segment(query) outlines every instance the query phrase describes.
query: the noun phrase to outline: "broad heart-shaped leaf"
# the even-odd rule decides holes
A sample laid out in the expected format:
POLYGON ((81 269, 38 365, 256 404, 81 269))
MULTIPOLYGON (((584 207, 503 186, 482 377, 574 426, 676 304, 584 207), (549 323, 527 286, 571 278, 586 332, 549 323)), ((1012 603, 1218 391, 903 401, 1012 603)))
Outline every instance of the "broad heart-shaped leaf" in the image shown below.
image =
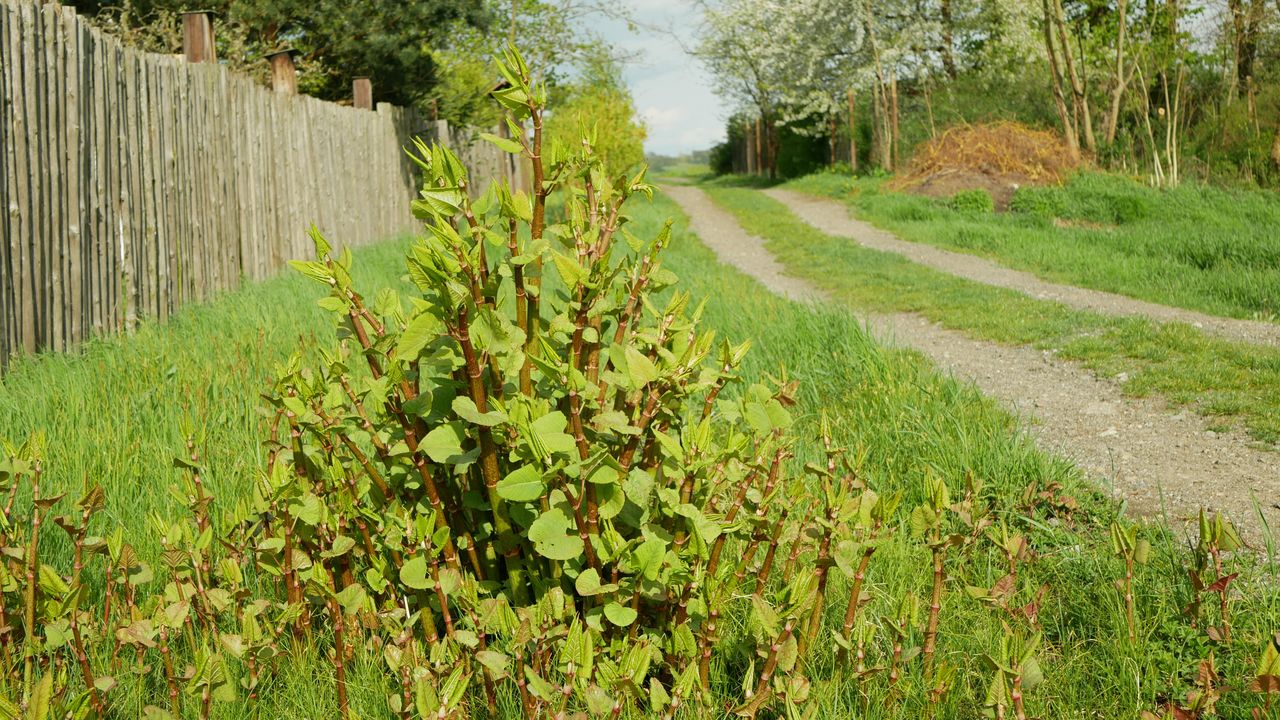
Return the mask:
POLYGON ((429 312, 422 312, 412 318, 401 333, 394 350, 396 358, 405 361, 412 361, 417 358, 426 345, 438 337, 443 326, 440 320, 429 312))
POLYGON ((428 576, 427 562, 423 555, 415 555, 402 565, 399 572, 399 577, 402 584, 412 589, 419 590, 424 590, 431 586, 428 576))
POLYGON ((571 290, 575 288, 580 284, 581 280, 586 274, 586 270, 579 265, 576 260, 557 252, 553 252, 553 260, 559 274, 566 287, 571 290))
POLYGON ((604 611, 605 616, 614 624, 621 627, 625 627, 631 625, 637 618, 637 611, 630 607, 622 605, 617 602, 610 602, 605 606, 604 611))
POLYGON ((659 373, 652 361, 633 346, 626 346, 625 353, 627 364, 627 371, 632 387, 638 389, 642 388, 658 378, 659 373))
POLYGON ((435 187, 427 186, 422 189, 421 193, 422 201, 414 201, 413 206, 416 215, 425 210, 434 215, 452 216, 458 212, 466 197, 460 187, 435 187))
POLYGON ((495 426, 507 421, 507 417, 505 413, 495 410, 481 413, 471 398, 464 396, 456 396, 452 402, 451 407, 461 418, 475 424, 483 426, 495 426))
POLYGON ((578 575, 575 581, 575 590, 579 596, 591 596, 605 594, 613 592, 618 589, 618 585, 612 583, 606 584, 602 584, 598 572, 593 568, 588 568, 578 575))
POLYGON ((524 465, 510 473, 497 484, 497 492, 500 497, 511 502, 531 502, 537 500, 542 496, 546 489, 541 473, 533 465, 524 465))
POLYGON ((509 675, 511 668, 511 660, 510 656, 487 649, 479 651, 475 655, 476 659, 493 673, 496 679, 501 679, 509 675))
POLYGON ((1023 688, 1027 690, 1031 690, 1042 683, 1044 679, 1043 673, 1037 660, 1033 657, 1028 659, 1024 662, 1022 667, 1023 679, 1023 688))
POLYGON ((568 422, 563 413, 556 411, 542 416, 531 423, 530 430, 537 442, 549 453, 571 453, 574 449, 575 445, 573 437, 563 432, 568 422))
POLYGON ((419 449, 427 454, 434 462, 441 463, 449 462, 451 458, 456 458, 463 455, 462 442, 465 436, 462 424, 458 422, 449 422, 441 425, 429 432, 419 445, 419 449))
POLYGON ((634 560, 637 572, 650 580, 656 580, 660 572, 665 558, 666 546, 662 540, 656 537, 649 537, 634 550, 634 560))
POLYGON ((576 535, 567 534, 572 528, 572 522, 564 510, 559 507, 554 507, 539 516, 530 526, 528 534, 529 539, 534 542, 534 549, 541 555, 551 560, 566 561, 579 557, 585 549, 582 539, 576 535))

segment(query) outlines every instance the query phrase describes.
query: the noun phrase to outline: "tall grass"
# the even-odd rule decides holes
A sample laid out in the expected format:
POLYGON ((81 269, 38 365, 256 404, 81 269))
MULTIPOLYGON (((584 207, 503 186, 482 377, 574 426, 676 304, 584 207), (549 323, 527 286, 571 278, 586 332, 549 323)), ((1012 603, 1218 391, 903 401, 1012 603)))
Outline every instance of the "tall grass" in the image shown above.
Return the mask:
POLYGON ((1280 237, 1273 230, 1280 222, 1280 197, 1269 191, 1224 189, 1190 183, 1171 190, 1154 189, 1120 176, 1085 171, 1060 187, 1022 188, 1015 194, 1012 213, 976 214, 950 209, 945 202, 886 190, 883 179, 852 179, 830 174, 812 175, 787 184, 794 189, 837 197, 849 203, 858 216, 910 240, 989 257, 1048 279, 1224 316, 1275 320, 1280 310, 1280 237))
MULTIPOLYGON (((713 199, 735 215, 748 231, 762 237, 791 273, 804 277, 853 306, 886 311, 915 312, 979 338, 1056 349, 1062 357, 1078 360, 1105 376, 1126 373, 1125 390, 1137 396, 1161 395, 1176 405, 1189 405, 1227 428, 1238 421, 1258 440, 1273 444, 1280 436, 1280 350, 1215 339, 1183 323, 1162 324, 1143 319, 1104 316, 949 275, 914 263, 894 254, 867 249, 840 237, 828 236, 796 217, 783 204, 749 188, 708 187, 713 199)), ((913 208, 918 199, 903 200, 895 194, 896 201, 913 208)))
MULTIPOLYGON (((1142 531, 1157 544, 1152 563, 1138 572, 1136 592, 1142 630, 1135 644, 1124 644, 1123 600, 1111 583, 1123 574, 1123 564, 1109 553, 1106 529, 1116 509, 1089 487, 1071 465, 1036 450, 1005 413, 975 390, 940 376, 919 355, 877 347, 849 314, 811 309, 774 297, 753 281, 718 263, 678 219, 668 263, 695 297, 707 299, 706 322, 730 339, 754 339, 743 375, 785 374, 801 382, 796 409, 800 438, 815 438, 819 415, 828 415, 836 442, 864 459, 867 481, 883 492, 903 490, 905 510, 924 500, 925 478, 938 475, 956 483, 968 473, 986 483, 980 498, 1001 519, 1025 534, 1040 558, 1025 567, 1025 587, 1051 586, 1039 614, 1049 646, 1042 659, 1047 679, 1027 700, 1031 716, 1131 718, 1163 695, 1182 696, 1209 644, 1179 617, 1189 595, 1177 539, 1157 525, 1142 531), (1059 486, 1081 506, 1071 514, 1023 505, 1024 490, 1059 486)), ((183 511, 166 490, 179 477, 171 465, 188 427, 196 431, 208 481, 222 506, 247 495, 262 459, 258 393, 275 363, 330 333, 310 284, 288 277, 249 287, 127 337, 97 341, 74 355, 41 357, 19 363, 0 383, 0 434, 13 439, 36 431, 46 434, 50 490, 76 492, 85 476, 102 483, 109 497, 104 522, 124 524, 143 555, 153 556, 159 546, 150 533, 147 514, 183 511)), ((939 658, 959 668, 957 685, 938 710, 938 717, 975 717, 992 676, 984 661, 1003 633, 1001 616, 965 593, 964 586, 989 586, 1004 574, 1003 558, 984 543, 954 555, 943 603, 939 658)), ((862 613, 882 632, 868 649, 872 668, 890 661, 884 629, 904 593, 927 597, 931 580, 926 546, 913 539, 900 510, 894 538, 878 552, 867 579, 871 600, 862 613)), ((336 709, 330 665, 315 648, 299 647, 296 660, 261 693, 263 704, 254 710, 244 701, 216 707, 218 717, 333 717, 336 709)), ((1236 689, 1245 686, 1252 654, 1280 623, 1280 601, 1263 569, 1241 558, 1245 581, 1235 603, 1235 645, 1219 651, 1219 670, 1236 689)), ((895 699, 881 672, 864 683, 836 665, 833 646, 819 658, 814 677, 830 689, 818 717, 915 718, 927 711, 921 700, 895 699)), ((353 710, 362 717, 387 717, 385 668, 375 653, 360 653, 347 670, 353 710)), ((401 286, 403 242, 360 251, 361 287, 401 286)), ((647 236, 677 209, 662 198, 635 211, 635 232, 647 236)), ((113 702, 123 715, 136 716, 145 702, 137 684, 125 684, 113 702)), ((1239 690, 1222 702, 1224 715, 1241 714, 1249 696, 1239 690)), ((901 682, 923 695, 919 661, 908 667, 901 682)), ((717 667, 714 683, 738 684, 743 668, 717 667)), ((816 441, 800 447, 796 465, 821 457, 816 441)), ((748 618, 728 618, 725 642, 744 631, 748 618)), ((830 608, 828 621, 838 627, 843 608, 830 608)), ((908 642, 919 645, 918 629, 908 642)))

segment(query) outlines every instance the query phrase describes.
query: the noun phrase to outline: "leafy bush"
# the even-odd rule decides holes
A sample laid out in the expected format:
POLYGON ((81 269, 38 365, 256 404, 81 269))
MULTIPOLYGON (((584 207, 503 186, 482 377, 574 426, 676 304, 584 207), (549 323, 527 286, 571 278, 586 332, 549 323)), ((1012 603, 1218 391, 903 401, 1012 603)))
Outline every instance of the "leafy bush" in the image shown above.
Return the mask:
MULTIPOLYGON (((735 706, 744 715, 803 704, 811 687, 799 670, 808 651, 822 644, 831 568, 865 567, 898 502, 869 490, 832 446, 807 478, 789 473, 792 383, 755 384, 721 398, 746 350, 698 330, 700 311, 683 292, 655 295, 677 280, 661 263, 670 228, 649 239, 628 233, 625 203, 652 190, 643 176, 609 178, 591 149, 543 154, 543 89, 513 51, 498 65, 508 85, 494 94, 517 124, 531 123, 532 139, 489 139, 533 163, 533 197, 496 184, 473 202, 465 168, 445 147, 418 145, 425 185, 413 208, 427 230, 406 257, 412 298, 386 288, 367 300, 352 287, 352 258, 313 232, 318 259, 293 264, 330 291, 320 304, 337 317, 338 341, 315 367, 294 355, 267 396, 272 420, 266 464, 253 497, 216 524, 193 442, 178 462, 191 473, 181 494, 191 510, 190 518, 153 517, 167 568, 158 593, 138 592, 155 574, 133 554, 119 530, 104 540, 87 536, 91 516, 101 508, 101 490, 90 486, 72 516, 54 519, 75 542, 75 572, 67 579, 38 561, 39 533, 57 499, 41 496, 39 447, 17 448, 0 471, 5 490, 30 489, 30 517, 6 517, 4 545, 27 548, 10 556, 0 586, 20 599, 26 632, 4 639, 25 660, 12 708, 35 706, 34 716, 104 714, 115 680, 93 664, 128 645, 139 661, 158 651, 167 707, 151 717, 180 717, 187 697, 203 718, 245 689, 252 700, 296 645, 328 644, 340 714, 349 718, 347 668, 356 656, 378 650, 390 673, 390 710, 403 717, 461 718, 514 706, 521 717, 642 712, 670 717, 685 707, 735 706), (101 555, 106 575, 104 608, 82 613, 85 557, 101 555), (711 686, 712 665, 745 668, 742 687, 711 686), (564 195, 563 219, 548 224, 548 196, 559 188, 564 195)), ((861 595, 856 584, 837 635, 849 651, 861 595)))
POLYGON ((953 195, 949 200, 948 204, 951 209, 961 212, 977 214, 989 214, 994 212, 995 208, 994 200, 988 192, 982 189, 974 189, 959 192, 953 195))
POLYGON ((1059 189, 1028 186, 1017 188, 1011 199, 1009 207, 1010 211, 1043 218, 1053 218, 1058 216, 1062 213, 1063 205, 1059 189))
POLYGON ((647 132, 642 122, 637 116, 632 98, 621 76, 621 71, 610 57, 600 57, 588 63, 583 77, 576 82, 559 87, 548 114, 545 131, 549 141, 571 147, 581 143, 585 134, 590 140, 595 156, 609 175, 633 172, 644 160, 644 142, 647 132))

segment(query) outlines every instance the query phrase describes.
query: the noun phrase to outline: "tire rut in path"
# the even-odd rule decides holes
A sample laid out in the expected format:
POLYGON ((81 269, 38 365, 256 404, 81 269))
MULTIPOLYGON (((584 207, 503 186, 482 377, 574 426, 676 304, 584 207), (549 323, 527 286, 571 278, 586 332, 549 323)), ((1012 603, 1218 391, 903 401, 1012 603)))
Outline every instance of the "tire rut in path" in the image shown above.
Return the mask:
MULTIPOLYGON (((1263 533, 1252 502, 1255 495, 1272 527, 1280 523, 1280 468, 1274 454, 1250 447, 1248 438, 1241 432, 1215 433, 1205 430, 1203 419, 1189 412, 1170 413, 1162 401, 1124 398, 1117 386, 1074 364, 1056 358, 1052 353, 1025 346, 1008 346, 973 339, 912 314, 863 314, 874 337, 919 351, 959 379, 970 382, 1018 416, 1022 428, 1042 448, 1073 461, 1101 486, 1126 499, 1132 511, 1154 517, 1167 510, 1175 526, 1194 519, 1201 506, 1225 512, 1253 544, 1263 533)), ((689 215, 691 229, 722 261, 757 279, 773 292, 801 301, 825 300, 823 293, 802 279, 789 276, 760 239, 745 232, 731 214, 715 205, 700 188, 688 186, 663 186, 663 190, 689 215)))
POLYGON ((906 241, 893 234, 851 216, 847 207, 839 201, 772 187, 763 193, 784 204, 801 219, 826 234, 851 239, 864 247, 893 253, 948 274, 985 284, 1013 290, 1037 299, 1055 301, 1071 307, 1113 316, 1141 316, 1160 322, 1183 322, 1215 336, 1230 340, 1280 348, 1280 324, 1222 317, 1149 302, 1122 295, 1046 281, 1028 272, 1013 269, 977 256, 945 250, 928 244, 906 241))

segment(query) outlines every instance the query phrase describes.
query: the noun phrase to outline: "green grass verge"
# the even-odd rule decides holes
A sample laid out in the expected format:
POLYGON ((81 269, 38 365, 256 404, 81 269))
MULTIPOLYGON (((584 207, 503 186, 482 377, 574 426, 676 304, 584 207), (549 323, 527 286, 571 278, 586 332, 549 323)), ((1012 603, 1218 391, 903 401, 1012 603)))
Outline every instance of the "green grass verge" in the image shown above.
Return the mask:
MULTIPOLYGON (((931 577, 927 549, 907 531, 906 512, 921 498, 924 477, 937 473, 958 489, 966 472, 986 481, 982 497, 997 517, 1027 535, 1040 558, 1022 568, 1019 599, 1025 603, 1042 583, 1050 586, 1040 614, 1049 647, 1042 659, 1047 681, 1029 695, 1032 716, 1131 718, 1163 694, 1181 696, 1190 686, 1195 663, 1211 650, 1208 641, 1179 616, 1190 595, 1176 540, 1158 525, 1143 532, 1156 544, 1150 565, 1139 570, 1136 592, 1142 626, 1136 644, 1127 644, 1120 594, 1112 587, 1124 566, 1109 555, 1106 528, 1114 509, 1085 485, 1071 466, 1041 453, 1014 431, 1014 420, 974 390, 938 375, 919 355, 877 347, 848 313, 813 310, 776 298, 750 279, 717 262, 678 219, 668 263, 695 297, 707 299, 705 322, 725 336, 756 341, 743 370, 747 377, 784 371, 802 383, 796 410, 799 438, 813 438, 820 414, 830 417, 836 441, 863 458, 864 475, 877 490, 905 492, 898 534, 876 554, 869 573, 870 602, 861 612, 881 628, 867 658, 871 667, 888 663, 888 618, 907 592, 926 598, 931 577), (1082 504, 1070 521, 1020 504, 1025 487, 1060 484, 1082 504)), ((47 438, 48 487, 74 492, 85 477, 101 482, 109 493, 104 523, 124 523, 131 541, 153 559, 158 546, 148 530, 147 514, 183 511, 166 490, 178 478, 170 459, 180 451, 185 425, 198 428, 208 481, 223 507, 247 495, 262 458, 258 393, 275 363, 330 332, 312 283, 290 276, 240 290, 205 306, 186 309, 164 326, 148 325, 131 337, 102 340, 73 355, 50 355, 19 363, 0 385, 0 435, 15 438, 42 431, 47 438)), ((939 653, 959 669, 957 685, 937 711, 937 717, 975 717, 991 677, 982 655, 993 652, 1002 633, 1002 615, 966 595, 965 585, 990 586, 1005 573, 1004 559, 984 541, 949 561, 939 653)), ((926 713, 918 660, 907 665, 896 700, 882 672, 862 681, 837 668, 828 649, 809 674, 824 690, 818 717, 918 718, 926 713)), ((257 709, 240 702, 215 706, 215 717, 335 717, 331 664, 316 649, 303 648, 264 689, 257 709)), ((1261 583, 1276 570, 1241 557, 1234 642, 1217 650, 1220 671, 1235 688, 1243 687, 1260 644, 1280 624, 1280 598, 1261 583)), ((361 717, 387 717, 385 669, 376 653, 361 653, 350 667, 351 707, 361 717)), ((357 266, 362 288, 400 283, 402 242, 361 250, 357 266)), ((144 682, 120 672, 122 687, 112 695, 120 716, 138 716, 142 704, 155 701, 163 684, 151 667, 144 682)), ((655 233, 664 217, 678 215, 675 205, 661 198, 651 206, 636 207, 634 231, 655 233)), ((1239 690, 1228 695, 1219 708, 1226 716, 1241 716, 1251 697, 1239 690)), ((738 684, 744 668, 716 667, 715 683, 738 684)), ((748 619, 727 617, 724 642, 734 642, 748 619)), ((798 449, 797 465, 820 455, 812 440, 798 449)), ((844 608, 831 607, 828 621, 835 627, 844 608)), ((907 646, 921 642, 918 624, 907 646)))
POLYGON ((787 183, 788 188, 840 198, 850 204, 861 218, 910 240, 996 259, 1003 264, 1035 273, 1046 279, 1230 317, 1275 320, 1280 310, 1280 237, 1273 231, 1280 223, 1280 196, 1268 191, 1223 189, 1189 183, 1175 189, 1157 190, 1118 176, 1093 172, 1076 175, 1062 187, 1022 188, 1015 194, 1012 213, 970 213, 942 201, 886 190, 883 179, 858 179, 832 174, 813 175, 787 183))
POLYGON ((1124 390, 1135 396, 1161 395, 1175 405, 1189 405, 1227 428, 1238 421, 1258 440, 1271 445, 1280 439, 1280 351, 1213 338, 1186 324, 1162 324, 1138 318, 1114 318, 1028 297, 1020 293, 962 279, 913 263, 895 254, 866 249, 845 238, 826 235, 795 216, 781 203, 751 189, 708 185, 711 198, 731 212, 748 231, 761 237, 791 273, 804 277, 848 304, 873 310, 917 312, 941 324, 987 340, 1056 349, 1062 357, 1079 361, 1106 377, 1127 373, 1124 390))

